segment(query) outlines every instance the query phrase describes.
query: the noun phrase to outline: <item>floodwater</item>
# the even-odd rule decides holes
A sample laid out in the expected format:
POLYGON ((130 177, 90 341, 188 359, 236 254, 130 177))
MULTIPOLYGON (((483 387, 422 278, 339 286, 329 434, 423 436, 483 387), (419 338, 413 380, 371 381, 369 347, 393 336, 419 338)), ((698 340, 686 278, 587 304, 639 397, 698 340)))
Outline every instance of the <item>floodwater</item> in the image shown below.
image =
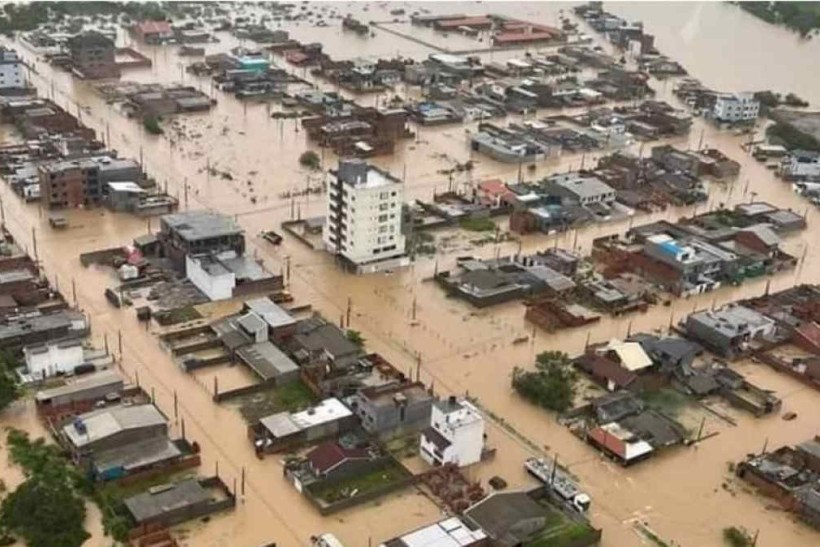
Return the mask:
MULTIPOLYGON (((447 298, 429 279, 435 269, 451 268, 461 250, 445 250, 393 275, 357 277, 339 273, 330 257, 309 250, 289 237, 276 249, 257 236, 291 217, 291 203, 278 195, 319 181, 299 167, 297 157, 311 146, 293 120, 270 120, 267 105, 241 102, 215 91, 218 104, 210 113, 178 118, 164 137, 151 136, 103 102, 87 85, 38 62, 32 80, 41 92, 77 113, 124 156, 142 157, 147 171, 183 201, 182 209, 211 208, 236 216, 246 231, 250 250, 277 272, 288 256, 291 262, 290 289, 299 303, 309 303, 333 321, 352 300, 352 327, 362 332, 369 346, 406 371, 414 367, 417 351, 423 356, 421 378, 442 395, 468 393, 517 431, 517 435, 491 422, 488 441, 499 450, 495 460, 467 470, 469 476, 483 481, 500 474, 514 487, 529 484, 521 463, 530 450, 525 439, 566 463, 593 498, 592 522, 604 530, 604 547, 649 544, 635 532, 634 522, 642 522, 671 544, 708 547, 722 545, 721 530, 733 524, 760 531, 758 545, 793 546, 815 544, 818 534, 733 483, 727 465, 768 443, 770 447, 798 442, 817 433, 816 411, 820 394, 758 365, 738 365, 760 385, 774 389, 798 418, 788 423, 777 417, 757 419, 729 410, 738 426, 710 419, 705 430, 718 433, 695 448, 681 448, 627 470, 602 459, 547 414, 519 400, 508 387, 512 367, 530 364, 535 354, 551 348, 577 354, 589 338, 594 342, 633 332, 661 328, 693 310, 764 292, 765 279, 622 318, 605 318, 593 328, 550 334, 537 331, 531 343, 512 345, 515 338, 533 334, 519 302, 481 311, 447 298), (232 180, 207 175, 206 165, 232 174, 232 180), (414 301, 418 321, 410 320, 414 301)), ((218 471, 230 484, 245 471, 248 482, 235 513, 185 528, 184 545, 252 546, 275 541, 280 546, 306 545, 311 535, 332 531, 351 547, 369 546, 439 518, 442 512, 429 500, 413 489, 324 519, 285 481, 277 458, 257 459, 246 435, 244 422, 235 408, 213 404, 208 388, 176 367, 146 327, 137 322, 133 310, 111 308, 102 289, 115 282, 110 271, 82 268, 77 257, 80 252, 122 244, 152 228, 147 221, 101 211, 70 211, 70 228, 62 232, 50 231, 44 210, 22 203, 4 184, 0 188, 7 227, 31 250, 32 234, 46 274, 91 317, 94 336, 101 347, 105 338, 118 355, 121 334, 123 371, 154 392, 158 405, 173 418, 172 430, 199 442, 203 451, 202 474, 218 471), (174 393, 179 397, 179 416, 173 413, 174 393)), ((663 51, 681 60, 693 76, 725 90, 768 88, 795 92, 820 105, 820 82, 810 64, 817 59, 817 42, 802 42, 783 30, 762 24, 735 7, 722 4, 640 4, 612 5, 614 11, 643 21, 663 51)), ((472 158, 465 138, 470 125, 420 129, 418 139, 401 143, 394 155, 373 161, 406 179, 406 198, 426 197, 448 185, 438 170, 472 158)), ((703 125, 698 119, 689 138, 675 144, 695 146, 700 137, 744 164, 735 186, 714 188, 708 208, 760 198, 802 212, 808 205, 740 148, 741 138, 703 125)), ((328 28, 287 27, 297 39, 322 41, 335 57, 407 55, 419 58, 430 52, 426 47, 379 31, 369 40, 342 33, 335 19, 328 28)), ((500 12, 549 23, 571 5, 534 3, 424 3, 434 12, 500 12)), ((209 91, 209 82, 183 74, 182 62, 170 48, 137 46, 154 60, 153 68, 127 73, 123 79, 188 83, 209 91)), ((806 252, 818 214, 809 210, 810 231, 786 240, 786 250, 806 260, 796 271, 771 278, 772 290, 820 280, 820 253, 806 252)), ((592 238, 625 230, 631 221, 592 226, 557 236, 559 246, 590 249, 592 238)), ((455 181, 465 185, 491 176, 515 180, 518 168, 475 156, 475 171, 455 181)), ((367 20, 388 20, 390 8, 418 9, 408 4, 362 4, 341 6, 367 20)), ((581 157, 567 156, 541 164, 527 178, 580 166, 581 157)), ((320 196, 298 199, 295 209, 304 217, 323 213, 320 196)), ((555 237, 532 235, 520 240, 524 253, 555 244, 555 237)), ((485 257, 516 252, 518 242, 476 248, 473 253, 485 257)), ((26 412, 7 412, 0 423, 33 428, 26 412)), ((634 222, 677 217, 692 211, 683 209, 637 217, 634 222)), ((208 52, 225 51, 236 42, 222 35, 222 43, 207 45, 208 52)), ((662 97, 670 93, 672 84, 654 83, 662 97)), ((324 152, 325 168, 336 164, 330 152, 324 152)), ((98 533, 88 545, 107 545, 98 533)), ((11 140, 10 128, 3 127, 0 138, 11 140)))

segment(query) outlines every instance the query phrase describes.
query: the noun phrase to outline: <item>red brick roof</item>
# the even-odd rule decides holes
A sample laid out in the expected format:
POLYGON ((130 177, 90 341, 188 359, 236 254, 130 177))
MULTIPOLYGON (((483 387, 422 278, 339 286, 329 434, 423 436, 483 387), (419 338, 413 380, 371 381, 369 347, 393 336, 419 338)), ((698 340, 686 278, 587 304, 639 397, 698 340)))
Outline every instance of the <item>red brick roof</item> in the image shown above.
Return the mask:
POLYGON ((506 32, 504 33, 496 34, 493 38, 494 43, 506 45, 520 43, 546 41, 550 41, 556 39, 556 35, 552 33, 541 32, 533 33, 511 32, 506 32))
POLYGON ((319 474, 324 474, 332 470, 348 460, 355 459, 368 459, 369 456, 367 450, 361 448, 349 449, 342 446, 336 441, 331 440, 322 443, 307 454, 306 458, 311 464, 314 470, 319 474))
POLYGON ((172 31, 170 23, 166 21, 142 21, 136 25, 138 32, 143 35, 160 34, 170 34, 172 31))
POLYGON ((503 195, 510 191, 509 190, 505 183, 499 179, 489 179, 479 183, 479 189, 484 192, 495 195, 503 195))
POLYGON ((577 361, 580 367, 597 379, 607 380, 612 381, 615 386, 620 388, 626 387, 636 380, 637 375, 623 367, 617 363, 600 355, 591 353, 581 356, 577 361))
POLYGON ((476 16, 474 17, 470 17, 440 21, 435 23, 435 26, 440 29, 454 29, 462 26, 469 27, 488 27, 492 24, 492 20, 486 16, 476 16))
POLYGON ((820 351, 820 326, 814 322, 807 322, 795 329, 798 345, 801 345, 809 351, 820 351))

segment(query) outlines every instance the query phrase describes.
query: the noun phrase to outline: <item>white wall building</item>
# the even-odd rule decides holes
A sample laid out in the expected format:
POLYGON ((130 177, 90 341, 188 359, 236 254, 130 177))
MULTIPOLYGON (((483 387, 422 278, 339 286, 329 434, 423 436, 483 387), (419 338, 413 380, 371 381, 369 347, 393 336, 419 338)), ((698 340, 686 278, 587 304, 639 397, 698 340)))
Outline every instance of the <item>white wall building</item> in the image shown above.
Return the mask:
POLYGON ((186 277, 201 291, 210 299, 214 301, 231 298, 236 284, 236 277, 234 273, 218 263, 211 260, 209 256, 197 257, 186 255, 186 277))
POLYGON ((337 172, 329 172, 327 186, 327 215, 323 230, 323 240, 327 250, 342 256, 355 265, 358 273, 367 273, 407 265, 409 261, 405 254, 405 238, 401 230, 402 220, 403 182, 359 159, 340 160, 337 172))
POLYGON ((468 547, 482 545, 486 545, 487 535, 482 528, 469 527, 458 517, 451 517, 420 528, 380 544, 380 547, 393 547, 399 545, 403 547, 468 547))
POLYGON ((579 172, 569 172, 556 174, 549 177, 548 181, 553 184, 552 191, 558 194, 575 200, 582 205, 587 206, 599 203, 610 206, 616 201, 616 191, 601 180, 594 176, 584 175, 579 172))
POLYGON ((800 150, 796 150, 789 153, 783 160, 781 167, 783 173, 791 178, 803 180, 807 179, 814 180, 820 179, 820 153, 814 151, 800 150))
POLYGON ((735 122, 752 121, 756 120, 759 114, 760 105, 759 101, 755 99, 752 93, 737 93, 735 94, 724 94, 717 96, 713 111, 713 117, 719 121, 728 122, 735 122))
POLYGON ((484 445, 484 437, 485 425, 483 417, 473 405, 466 401, 457 401, 454 396, 445 401, 438 401, 433 405, 431 415, 431 426, 423 431, 420 440, 420 454, 423 459, 432 465, 440 465, 448 463, 453 463, 460 467, 466 466, 480 461, 484 445))
POLYGON ((14 50, 4 48, 0 47, 0 89, 16 89, 25 87, 25 80, 22 61, 14 50))
POLYGON ((30 376, 36 379, 42 379, 58 374, 72 373, 76 367, 84 363, 84 349, 80 340, 73 340, 42 345, 24 347, 23 351, 26 367, 30 376))

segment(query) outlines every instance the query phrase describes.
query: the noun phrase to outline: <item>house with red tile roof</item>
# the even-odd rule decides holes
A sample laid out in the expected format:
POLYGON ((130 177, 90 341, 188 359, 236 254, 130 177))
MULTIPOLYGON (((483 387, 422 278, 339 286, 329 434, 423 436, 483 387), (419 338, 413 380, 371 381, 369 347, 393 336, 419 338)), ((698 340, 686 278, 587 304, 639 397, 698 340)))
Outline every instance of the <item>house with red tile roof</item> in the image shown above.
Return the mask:
POLYGON ((174 34, 171 25, 168 21, 162 21, 146 20, 135 24, 132 28, 132 31, 139 40, 147 44, 161 44, 173 38, 174 34))

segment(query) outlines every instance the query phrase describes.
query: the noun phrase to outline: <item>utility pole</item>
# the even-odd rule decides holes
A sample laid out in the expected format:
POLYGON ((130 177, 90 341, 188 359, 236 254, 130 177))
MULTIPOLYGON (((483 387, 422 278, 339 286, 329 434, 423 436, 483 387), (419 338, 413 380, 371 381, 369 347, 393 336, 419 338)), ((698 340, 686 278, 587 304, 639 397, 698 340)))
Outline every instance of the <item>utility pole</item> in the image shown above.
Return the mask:
POLYGON ((121 330, 118 330, 118 347, 120 360, 124 359, 123 358, 122 334, 121 330))
MULTIPOLYGON (((39 261, 37 247, 36 232, 36 228, 32 226, 32 241, 34 258, 36 263, 40 262, 39 261)), ((39 269, 39 264, 38 266, 38 271, 39 269)))
POLYGON ((346 322, 347 328, 350 328, 351 319, 352 305, 352 301, 350 297, 348 297, 347 301, 346 318, 346 322))

